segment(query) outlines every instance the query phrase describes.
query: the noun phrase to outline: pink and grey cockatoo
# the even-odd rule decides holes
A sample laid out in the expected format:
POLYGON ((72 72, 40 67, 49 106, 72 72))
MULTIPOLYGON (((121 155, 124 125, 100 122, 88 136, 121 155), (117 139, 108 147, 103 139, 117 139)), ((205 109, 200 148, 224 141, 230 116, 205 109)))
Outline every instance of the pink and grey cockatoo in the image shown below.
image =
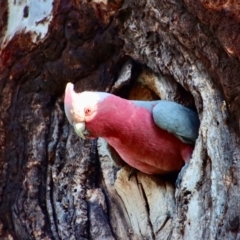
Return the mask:
POLYGON ((116 151, 123 160, 131 166, 147 174, 164 174, 179 171, 183 167, 184 163, 188 163, 191 158, 195 142, 198 136, 199 122, 198 115, 193 111, 177 103, 163 100, 153 101, 134 101, 123 99, 110 93, 100 92, 89 92, 75 93, 73 83, 68 83, 66 87, 64 103, 65 107, 65 112, 69 122, 74 128, 76 133, 83 139, 101 137, 107 141, 116 151))

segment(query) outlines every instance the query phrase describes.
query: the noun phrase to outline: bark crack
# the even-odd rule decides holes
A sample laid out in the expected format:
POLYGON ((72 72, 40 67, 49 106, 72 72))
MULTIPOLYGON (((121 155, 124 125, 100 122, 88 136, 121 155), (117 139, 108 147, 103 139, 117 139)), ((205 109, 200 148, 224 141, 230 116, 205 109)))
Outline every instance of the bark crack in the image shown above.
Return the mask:
POLYGON ((165 215, 167 215, 163 223, 162 222, 162 226, 157 230, 156 235, 165 227, 167 222, 168 222, 169 219, 171 219, 171 216, 169 212, 167 212, 167 214, 165 215))
MULTIPOLYGON (((57 214, 54 203, 54 191, 53 170, 53 166, 56 160, 56 156, 58 151, 59 146, 61 149, 61 143, 60 139, 61 135, 61 131, 60 130, 64 121, 63 115, 60 107, 60 103, 61 102, 57 101, 55 107, 56 105, 56 109, 53 113, 50 118, 50 126, 49 135, 51 135, 51 140, 52 141, 48 142, 47 149, 47 158, 48 162, 47 175, 47 183, 46 196, 47 214, 49 218, 49 220, 51 224, 51 229, 54 239, 58 240, 59 238, 59 231, 57 221, 57 214)), ((66 149, 66 144, 65 147, 66 149)))
POLYGON ((109 201, 110 201, 107 194, 106 193, 105 189, 103 188, 102 187, 102 191, 106 200, 106 210, 105 214, 107 221, 108 219, 108 224, 110 228, 112 234, 115 240, 116 238, 117 240, 115 233, 114 233, 112 225, 110 221, 109 214, 111 210, 110 207, 111 209, 110 205, 109 201))
POLYGON ((138 183, 138 178, 136 175, 136 180, 138 185, 140 188, 143 195, 144 200, 146 204, 145 205, 147 213, 147 217, 148 223, 150 227, 151 231, 152 239, 155 239, 155 236, 152 223, 150 219, 150 209, 148 200, 146 194, 142 185, 139 181, 138 183))
POLYGON ((46 194, 47 210, 48 215, 51 225, 51 229, 54 239, 59 240, 58 228, 57 223, 57 216, 56 211, 54 205, 54 201, 53 192, 54 186, 52 178, 52 171, 50 166, 48 170, 47 183, 47 190, 46 194))

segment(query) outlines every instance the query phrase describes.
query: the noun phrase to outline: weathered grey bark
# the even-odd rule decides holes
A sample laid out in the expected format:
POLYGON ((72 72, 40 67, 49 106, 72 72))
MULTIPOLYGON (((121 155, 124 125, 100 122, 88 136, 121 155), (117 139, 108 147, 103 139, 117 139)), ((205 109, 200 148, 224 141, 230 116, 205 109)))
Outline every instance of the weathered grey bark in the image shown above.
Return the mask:
POLYGON ((0 132, 0 214, 0 239, 240 239, 239 228, 240 179, 239 142, 240 93, 239 89, 240 55, 239 5, 238 1, 184 0, 158 1, 154 0, 128 1, 76 1, 54 0, 52 10, 47 11, 52 1, 48 0, 43 3, 42 19, 37 18, 32 5, 16 1, 12 3, 0 0, 0 27, 1 47, 0 70, 0 132), (139 173, 128 182, 129 170, 127 166, 120 169, 114 166, 108 151, 103 140, 81 141, 69 126, 63 111, 63 94, 65 86, 68 81, 74 82, 77 91, 88 90, 110 91, 130 99, 155 99, 159 98, 174 100, 198 111, 201 125, 192 160, 179 189, 175 189, 173 180, 139 173), (22 24, 10 20, 16 6, 22 11, 22 24), (36 27, 42 24, 44 28, 40 30, 36 27), (29 21, 35 17, 34 24, 29 21))

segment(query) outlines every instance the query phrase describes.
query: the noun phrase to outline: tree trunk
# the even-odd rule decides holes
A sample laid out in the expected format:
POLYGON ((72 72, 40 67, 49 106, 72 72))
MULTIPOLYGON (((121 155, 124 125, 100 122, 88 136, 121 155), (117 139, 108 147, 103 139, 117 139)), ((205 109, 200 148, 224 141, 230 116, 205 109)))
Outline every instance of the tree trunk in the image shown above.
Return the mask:
POLYGON ((0 239, 174 239, 239 239, 240 175, 239 123, 240 113, 240 85, 238 80, 240 71, 240 27, 240 4, 236 1, 190 0, 149 1, 145 0, 135 1, 110 0, 88 1, 58 0, 32 1, 9 1, 0 0, 0 41, 1 45, 0 62, 0 133, 0 239), (108 91, 126 98, 150 100, 161 98, 178 102, 198 112, 201 124, 192 159, 179 188, 175 188, 174 177, 167 179, 160 176, 152 176, 139 172, 128 181, 129 167, 125 166, 120 169, 113 164, 109 151, 103 139, 82 141, 76 135, 66 119, 63 108, 63 97, 65 86, 69 81, 74 83, 77 92, 87 90, 108 91))

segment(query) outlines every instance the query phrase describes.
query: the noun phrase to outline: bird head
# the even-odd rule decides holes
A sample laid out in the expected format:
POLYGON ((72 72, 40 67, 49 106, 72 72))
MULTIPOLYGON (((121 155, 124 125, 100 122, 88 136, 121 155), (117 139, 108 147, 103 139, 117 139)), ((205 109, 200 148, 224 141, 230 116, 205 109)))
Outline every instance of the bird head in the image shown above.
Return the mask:
POLYGON ((74 128, 74 129, 78 136, 84 139, 88 136, 90 135, 90 134, 86 127, 86 123, 92 119, 93 119, 96 114, 97 110, 97 104, 109 95, 107 93, 99 92, 87 92, 87 91, 80 93, 76 93, 74 90, 74 86, 71 82, 66 85, 65 93, 64 104, 65 113, 69 122, 74 128))

